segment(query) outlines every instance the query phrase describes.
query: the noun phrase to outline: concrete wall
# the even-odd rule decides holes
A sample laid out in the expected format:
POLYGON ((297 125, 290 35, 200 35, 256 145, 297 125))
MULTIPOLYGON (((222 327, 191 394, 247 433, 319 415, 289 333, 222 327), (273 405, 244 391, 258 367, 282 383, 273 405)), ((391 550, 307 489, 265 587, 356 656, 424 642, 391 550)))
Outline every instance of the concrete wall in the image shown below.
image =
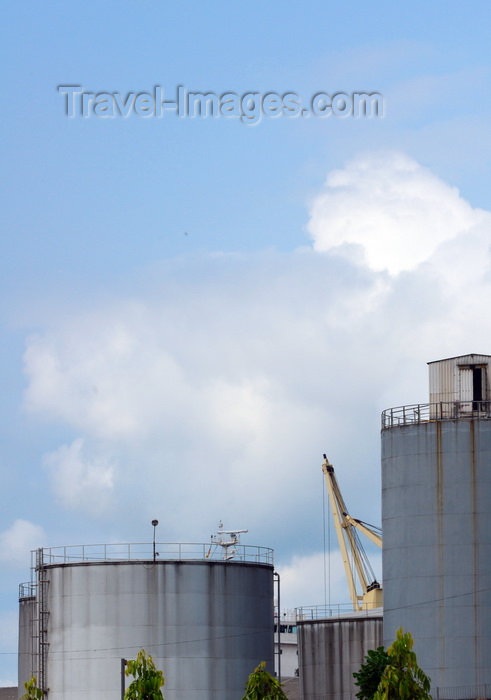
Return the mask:
POLYGON ((273 567, 268 565, 218 561, 106 562, 100 563, 61 564, 46 567, 48 582, 48 631, 47 680, 49 700, 120 700, 121 658, 135 658, 141 647, 145 648, 165 675, 164 695, 167 700, 240 700, 249 673, 263 660, 273 668, 273 567))
POLYGON ((359 670, 368 651, 382 645, 382 611, 373 611, 373 613, 350 614, 344 618, 329 618, 322 620, 299 621, 297 629, 299 652, 300 685, 303 700, 351 700, 359 690, 354 683, 353 673, 359 670))
POLYGON ((478 688, 491 682, 491 420, 459 420, 436 421, 390 428, 382 431, 382 501, 384 600, 384 644, 391 644, 399 626, 412 633, 419 664, 432 679, 432 690, 442 698, 475 697, 462 694, 462 688, 478 688))

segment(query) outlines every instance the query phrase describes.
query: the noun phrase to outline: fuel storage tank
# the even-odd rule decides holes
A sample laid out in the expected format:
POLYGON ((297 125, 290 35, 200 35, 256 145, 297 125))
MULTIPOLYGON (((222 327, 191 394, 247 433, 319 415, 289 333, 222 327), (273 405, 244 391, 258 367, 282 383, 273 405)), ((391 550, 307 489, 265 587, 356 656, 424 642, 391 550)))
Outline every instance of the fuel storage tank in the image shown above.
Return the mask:
POLYGON ((272 549, 237 545, 233 559, 221 558, 206 545, 158 545, 159 555, 154 559, 137 545, 105 545, 45 549, 36 551, 35 580, 20 602, 19 697, 23 692, 23 685, 33 671, 50 700, 121 700, 122 659, 134 659, 141 648, 145 649, 165 675, 164 697, 168 700, 240 700, 248 676, 262 660, 273 669, 273 574, 272 549))
POLYGON ((297 608, 297 627, 301 696, 303 700, 351 700, 360 689, 355 685, 353 674, 359 670, 369 650, 378 648, 382 643, 382 609, 367 608, 363 611, 347 612, 317 606, 313 608, 297 608))
POLYGON ((413 635, 419 664, 430 677, 433 697, 449 700, 465 698, 491 698, 491 385, 490 377, 491 356, 470 354, 430 363, 430 403, 387 409, 382 416, 382 501, 384 612, 384 644, 389 645, 394 639, 397 628, 401 626, 413 635))

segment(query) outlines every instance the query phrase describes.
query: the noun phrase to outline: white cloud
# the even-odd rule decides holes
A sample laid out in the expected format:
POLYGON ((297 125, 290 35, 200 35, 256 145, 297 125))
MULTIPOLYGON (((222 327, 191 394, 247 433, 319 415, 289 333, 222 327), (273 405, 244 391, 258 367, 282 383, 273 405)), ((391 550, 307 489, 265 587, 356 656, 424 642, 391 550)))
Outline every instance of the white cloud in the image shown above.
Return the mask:
POLYGON ((26 520, 20 519, 16 519, 10 529, 0 533, 0 561, 4 564, 10 566, 24 566, 29 565, 30 554, 31 550, 44 546, 45 542, 45 534, 42 527, 26 520))
POLYGON ((45 456, 45 465, 49 473, 54 494, 60 499, 64 507, 75 510, 85 510, 92 513, 101 513, 108 505, 111 492, 113 488, 113 468, 109 459, 100 455, 93 457, 87 456, 85 444, 83 438, 78 438, 69 445, 63 445, 57 450, 45 456))
POLYGON ((485 221, 489 227, 490 213, 473 208, 459 194, 457 190, 405 155, 389 153, 356 157, 345 169, 331 172, 326 181, 324 189, 311 204, 308 228, 315 250, 335 252, 358 262, 365 262, 373 270, 387 270, 393 274, 413 269, 431 257, 440 245, 470 231, 485 221))
POLYGON ((329 556, 319 552, 304 556, 295 556, 283 566, 277 564, 281 582, 281 599, 280 604, 281 610, 319 605, 327 605, 331 602, 350 605, 349 591, 344 574, 342 559, 339 551, 335 551, 329 556))
POLYGON ((461 353, 490 351, 491 333, 486 321, 490 286, 490 214, 471 207, 457 191, 407 157, 385 155, 366 156, 329 176, 327 185, 312 205, 310 225, 315 248, 282 255, 271 251, 252 256, 215 255, 155 264, 153 277, 129 299, 119 298, 69 318, 55 319, 50 328, 29 339, 25 359, 28 381, 24 404, 30 413, 69 427, 77 439, 45 457, 54 494, 65 506, 100 517, 109 512, 125 537, 134 538, 135 522, 158 517, 160 540, 206 540, 220 518, 234 527, 249 528, 248 542, 276 547, 285 558, 301 547, 305 557, 320 549, 322 533, 314 518, 321 508, 321 453, 326 452, 338 471, 342 491, 352 512, 367 521, 380 522, 379 413, 384 407, 427 401, 427 361, 461 353), (366 253, 356 259, 339 256, 339 245, 360 246, 366 253))

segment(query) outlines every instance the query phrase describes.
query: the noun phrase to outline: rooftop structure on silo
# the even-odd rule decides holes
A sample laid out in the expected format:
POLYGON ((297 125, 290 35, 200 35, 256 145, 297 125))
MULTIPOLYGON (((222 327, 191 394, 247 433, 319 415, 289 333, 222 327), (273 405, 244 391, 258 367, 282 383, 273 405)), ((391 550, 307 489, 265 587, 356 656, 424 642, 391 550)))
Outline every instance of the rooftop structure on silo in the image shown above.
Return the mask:
POLYGON ((491 399, 491 356, 485 355, 470 354, 463 356, 429 362, 429 379, 430 405, 443 405, 440 414, 446 417, 453 417, 456 403, 458 407, 457 415, 467 415, 488 408, 487 404, 491 399))

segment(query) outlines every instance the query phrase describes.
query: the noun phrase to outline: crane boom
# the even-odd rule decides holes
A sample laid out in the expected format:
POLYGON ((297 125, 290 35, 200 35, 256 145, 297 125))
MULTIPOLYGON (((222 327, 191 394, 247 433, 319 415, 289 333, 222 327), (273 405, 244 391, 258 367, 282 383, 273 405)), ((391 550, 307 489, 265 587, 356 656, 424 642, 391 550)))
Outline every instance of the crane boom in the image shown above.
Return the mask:
POLYGON ((371 527, 362 521, 358 519, 352 518, 349 514, 345 512, 343 514, 349 524, 350 524, 357 528, 371 540, 375 544, 382 549, 382 538, 381 534, 371 527))
POLYGON ((322 465, 331 506, 336 531, 341 551, 352 604, 355 611, 365 609, 373 609, 382 605, 382 588, 375 578, 355 528, 357 528, 367 536, 381 548, 382 538, 370 528, 360 521, 354 519, 349 516, 336 479, 333 467, 324 454, 324 460, 322 465), (361 595, 357 591, 355 573, 358 578, 361 589, 361 595), (373 579, 369 583, 369 578, 373 579))

